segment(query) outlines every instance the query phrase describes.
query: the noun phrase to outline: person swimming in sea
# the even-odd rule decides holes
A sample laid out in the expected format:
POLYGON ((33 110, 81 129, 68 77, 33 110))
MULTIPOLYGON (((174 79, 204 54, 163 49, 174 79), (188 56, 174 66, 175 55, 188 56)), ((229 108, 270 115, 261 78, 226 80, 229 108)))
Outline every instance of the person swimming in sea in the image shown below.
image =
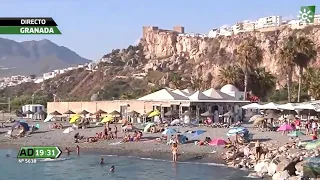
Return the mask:
POLYGON ((115 167, 114 166, 110 166, 112 167, 108 170, 113 173, 115 169, 115 167))
POLYGON ((103 165, 104 163, 104 158, 101 158, 100 161, 100 163, 98 164, 103 165))
POLYGON ((8 154, 6 154, 6 158, 9 158, 11 156, 8 154))

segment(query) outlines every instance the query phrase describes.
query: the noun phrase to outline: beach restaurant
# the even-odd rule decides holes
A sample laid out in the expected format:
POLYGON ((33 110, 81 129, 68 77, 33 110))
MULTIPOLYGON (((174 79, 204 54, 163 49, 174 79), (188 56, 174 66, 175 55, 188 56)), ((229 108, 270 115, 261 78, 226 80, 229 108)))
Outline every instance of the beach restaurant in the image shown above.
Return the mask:
POLYGON ((251 103, 243 100, 244 93, 238 90, 235 86, 229 84, 224 86, 219 90, 212 88, 202 91, 193 91, 189 89, 179 90, 163 89, 147 95, 135 100, 122 100, 102 101, 80 102, 48 102, 47 107, 48 113, 56 111, 62 114, 67 111, 71 111, 78 113, 85 110, 93 114, 94 113, 100 110, 107 112, 118 111, 121 115, 122 118, 127 118, 132 111, 136 112, 142 115, 157 109, 161 113, 160 117, 164 117, 167 112, 171 111, 175 111, 179 113, 179 115, 187 111, 194 113, 198 117, 205 113, 214 113, 223 114, 229 112, 236 114, 240 117, 242 117, 242 106, 251 103))

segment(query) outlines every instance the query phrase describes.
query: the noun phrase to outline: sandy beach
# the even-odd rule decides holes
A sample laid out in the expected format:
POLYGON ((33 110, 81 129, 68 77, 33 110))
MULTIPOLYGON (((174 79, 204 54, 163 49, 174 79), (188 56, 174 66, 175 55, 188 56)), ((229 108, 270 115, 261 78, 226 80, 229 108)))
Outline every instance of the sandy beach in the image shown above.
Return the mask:
MULTIPOLYGON (((82 142, 78 143, 74 143, 74 134, 77 132, 86 137, 95 136, 97 132, 101 132, 104 127, 97 127, 77 130, 68 134, 63 134, 63 129, 50 130, 49 123, 43 123, 43 122, 27 120, 30 125, 40 124, 40 130, 26 137, 17 139, 11 139, 5 136, 7 132, 11 127, 12 123, 7 125, 5 128, 0 128, 0 148, 18 148, 21 146, 58 146, 62 149, 69 147, 74 150, 76 145, 80 145, 81 151, 92 152, 98 152, 102 154, 132 156, 171 160, 172 157, 171 152, 171 146, 164 143, 157 142, 154 139, 161 136, 161 133, 143 133, 143 141, 139 142, 130 142, 119 144, 117 142, 121 141, 122 133, 118 133, 118 139, 112 140, 99 140, 98 142, 90 143, 86 143, 82 142)), ((192 161, 222 164, 225 163, 222 153, 226 152, 226 149, 221 147, 209 146, 198 146, 193 143, 188 143, 186 144, 179 145, 180 161, 192 161), (213 150, 217 152, 213 153, 212 154, 213 150)), ((253 138, 258 139, 262 142, 266 142, 270 145, 271 144, 278 146, 289 142, 288 136, 284 136, 279 132, 263 132, 255 128, 250 124, 243 125, 248 128, 250 133, 254 134, 253 138)), ((229 130, 224 128, 200 127, 178 127, 171 127, 176 129, 180 132, 184 132, 188 130, 195 130, 199 129, 207 131, 193 140, 203 140, 207 137, 227 139, 226 133, 229 130)), ((64 121, 63 126, 69 126, 71 125, 65 122, 64 121)), ((138 126, 135 126, 142 129, 142 126, 138 126)), ((121 129, 119 124, 117 129, 121 129)))

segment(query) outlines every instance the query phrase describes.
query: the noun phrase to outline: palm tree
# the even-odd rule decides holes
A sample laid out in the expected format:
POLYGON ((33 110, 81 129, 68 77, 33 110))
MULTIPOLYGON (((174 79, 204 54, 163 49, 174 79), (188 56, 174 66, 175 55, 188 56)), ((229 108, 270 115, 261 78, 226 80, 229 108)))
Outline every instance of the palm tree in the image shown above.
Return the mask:
POLYGON ((231 84, 235 85, 238 82, 239 78, 239 67, 237 66, 229 65, 225 67, 222 67, 219 71, 218 79, 220 84, 222 85, 231 84))
POLYGON ((175 87, 175 89, 179 89, 181 86, 182 77, 176 73, 172 73, 170 76, 170 79, 173 84, 175 87))
POLYGON ((237 49, 237 58, 239 65, 243 70, 244 74, 244 99, 246 99, 248 82, 248 73, 254 69, 255 68, 259 66, 262 61, 262 53, 261 49, 257 46, 256 45, 254 40, 252 39, 248 40, 248 39, 241 43, 237 49))
POLYGON ((289 102, 291 102, 291 91, 292 77, 292 73, 295 65, 294 63, 295 55, 294 46, 295 48, 294 37, 292 36, 287 37, 289 38, 284 39, 277 54, 277 62, 283 70, 284 74, 285 73, 287 80, 288 101, 289 102))
POLYGON ((262 67, 254 69, 250 75, 251 81, 250 80, 249 85, 250 89, 252 89, 253 94, 257 96, 261 99, 265 99, 270 92, 275 89, 276 85, 276 77, 268 71, 266 71, 265 67, 262 67))
POLYGON ((296 38, 294 38, 295 50, 295 54, 294 63, 299 67, 299 71, 298 90, 297 101, 300 102, 301 90, 302 77, 304 68, 308 67, 308 66, 312 60, 315 60, 315 58, 317 55, 317 51, 315 50, 315 46, 313 41, 303 36, 296 38))

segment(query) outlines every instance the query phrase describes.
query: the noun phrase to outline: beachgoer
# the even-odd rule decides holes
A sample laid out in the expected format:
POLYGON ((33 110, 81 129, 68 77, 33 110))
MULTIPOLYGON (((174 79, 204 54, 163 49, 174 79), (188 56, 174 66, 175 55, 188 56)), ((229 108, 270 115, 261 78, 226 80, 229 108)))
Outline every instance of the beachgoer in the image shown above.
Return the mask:
POLYGON ((108 130, 106 126, 104 129, 104 134, 103 135, 104 139, 108 139, 108 130))
POLYGON ((311 124, 310 121, 308 121, 305 123, 306 135, 309 135, 310 133, 310 128, 311 124))
POLYGON ((177 157, 178 149, 177 143, 173 143, 171 150, 172 150, 173 158, 173 162, 176 162, 177 161, 177 157))
POLYGON ((114 129, 114 138, 117 139, 117 130, 118 132, 117 127, 115 124, 114 129))
POLYGON ((113 173, 115 171, 115 167, 114 166, 110 166, 112 167, 108 170, 113 173))
POLYGON ((77 151, 77 155, 80 155, 80 148, 78 144, 76 147, 77 151))
POLYGON ((300 131, 301 127, 299 126, 301 126, 301 122, 299 118, 296 118, 295 123, 295 129, 299 131, 300 131))
POLYGON ((259 160, 260 158, 261 152, 261 148, 259 140, 257 140, 255 144, 256 155, 256 159, 259 160))
POLYGON ((65 153, 66 151, 67 155, 70 155, 71 151, 72 152, 69 148, 65 148, 65 153))
POLYGON ((104 163, 104 158, 101 158, 100 161, 100 165, 103 165, 104 163))
POLYGON ((311 125, 311 126, 313 134, 316 136, 317 134, 318 125, 317 124, 313 119, 311 125))

